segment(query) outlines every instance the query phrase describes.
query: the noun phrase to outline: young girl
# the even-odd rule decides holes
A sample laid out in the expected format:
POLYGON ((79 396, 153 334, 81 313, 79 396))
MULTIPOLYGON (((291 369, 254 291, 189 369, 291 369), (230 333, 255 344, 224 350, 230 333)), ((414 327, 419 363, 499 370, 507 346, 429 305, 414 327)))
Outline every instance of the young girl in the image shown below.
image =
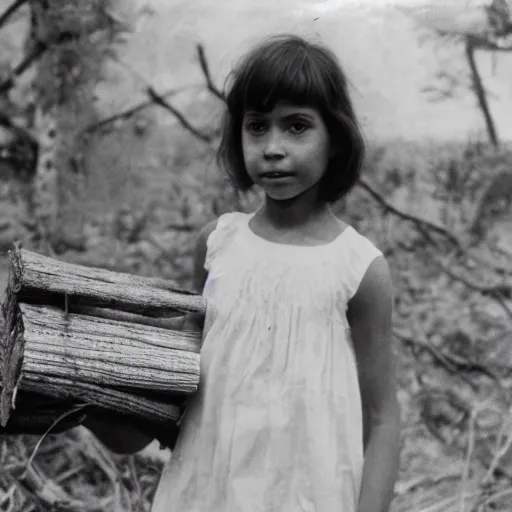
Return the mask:
POLYGON ((218 156, 241 191, 256 184, 264 188, 265 203, 256 213, 228 213, 206 226, 199 238, 196 257, 197 285, 208 302, 201 355, 201 389, 187 404, 176 446, 162 476, 154 499, 153 512, 383 512, 389 509, 398 468, 399 418, 391 343, 392 292, 388 266, 380 251, 353 228, 335 217, 329 206, 355 186, 365 148, 347 89, 347 81, 334 55, 326 48, 294 36, 274 36, 248 52, 234 73, 218 156))

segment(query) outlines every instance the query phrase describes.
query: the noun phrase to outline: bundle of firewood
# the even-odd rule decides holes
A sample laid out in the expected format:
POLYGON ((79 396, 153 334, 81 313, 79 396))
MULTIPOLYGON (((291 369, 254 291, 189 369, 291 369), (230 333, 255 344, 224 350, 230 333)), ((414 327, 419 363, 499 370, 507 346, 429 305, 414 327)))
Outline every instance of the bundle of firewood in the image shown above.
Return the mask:
POLYGON ((34 253, 16 246, 10 253, 10 274, 3 310, 3 324, 0 352, 1 384, 0 409, 0 433, 42 433, 54 424, 54 431, 61 431, 81 423, 89 411, 121 414, 159 429, 174 426, 179 419, 185 399, 196 391, 199 381, 199 354, 206 303, 203 297, 175 287, 165 280, 142 277, 68 263, 34 253))

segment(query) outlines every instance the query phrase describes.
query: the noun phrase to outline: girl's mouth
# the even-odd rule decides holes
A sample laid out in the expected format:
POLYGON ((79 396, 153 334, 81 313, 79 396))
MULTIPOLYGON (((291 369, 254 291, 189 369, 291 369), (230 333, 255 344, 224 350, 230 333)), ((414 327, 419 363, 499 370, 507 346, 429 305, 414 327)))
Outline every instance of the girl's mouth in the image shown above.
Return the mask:
POLYGON ((261 174, 262 179, 273 179, 271 180, 278 179, 282 179, 290 177, 294 174, 289 172, 284 172, 275 171, 271 172, 266 172, 261 174))

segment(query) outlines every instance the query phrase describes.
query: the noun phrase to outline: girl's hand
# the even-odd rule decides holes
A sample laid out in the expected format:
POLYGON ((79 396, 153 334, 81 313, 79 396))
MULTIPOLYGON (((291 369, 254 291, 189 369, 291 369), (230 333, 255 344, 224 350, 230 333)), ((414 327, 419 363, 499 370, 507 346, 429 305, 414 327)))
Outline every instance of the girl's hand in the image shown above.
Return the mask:
POLYGON ((152 442, 155 437, 154 433, 126 415, 104 411, 98 411, 88 414, 82 425, 89 429, 94 435, 114 453, 123 454, 132 454, 140 451, 152 442))
POLYGON ((205 317, 205 313, 189 313, 183 316, 183 321, 182 330, 185 331, 189 330, 196 331, 202 331, 204 327, 205 317))
MULTIPOLYGON (((180 429, 180 420, 176 424, 170 423, 164 426, 146 423, 131 417, 129 415, 107 411, 98 409, 88 414, 82 425, 89 429, 94 435, 114 453, 125 454, 131 454, 139 452, 147 446, 155 439, 159 442, 162 448, 174 449, 180 429)), ((185 401, 181 405, 181 417, 183 416, 185 408, 185 401)))

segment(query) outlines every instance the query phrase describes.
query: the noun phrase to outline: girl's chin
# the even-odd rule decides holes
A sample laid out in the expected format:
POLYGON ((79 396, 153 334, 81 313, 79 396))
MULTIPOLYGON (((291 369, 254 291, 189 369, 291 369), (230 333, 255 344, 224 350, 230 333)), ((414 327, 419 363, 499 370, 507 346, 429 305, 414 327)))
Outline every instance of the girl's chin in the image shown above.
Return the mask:
POLYGON ((282 189, 266 187, 262 187, 268 197, 274 200, 284 200, 291 199, 297 196, 297 192, 291 189, 286 189, 283 187, 282 189))

